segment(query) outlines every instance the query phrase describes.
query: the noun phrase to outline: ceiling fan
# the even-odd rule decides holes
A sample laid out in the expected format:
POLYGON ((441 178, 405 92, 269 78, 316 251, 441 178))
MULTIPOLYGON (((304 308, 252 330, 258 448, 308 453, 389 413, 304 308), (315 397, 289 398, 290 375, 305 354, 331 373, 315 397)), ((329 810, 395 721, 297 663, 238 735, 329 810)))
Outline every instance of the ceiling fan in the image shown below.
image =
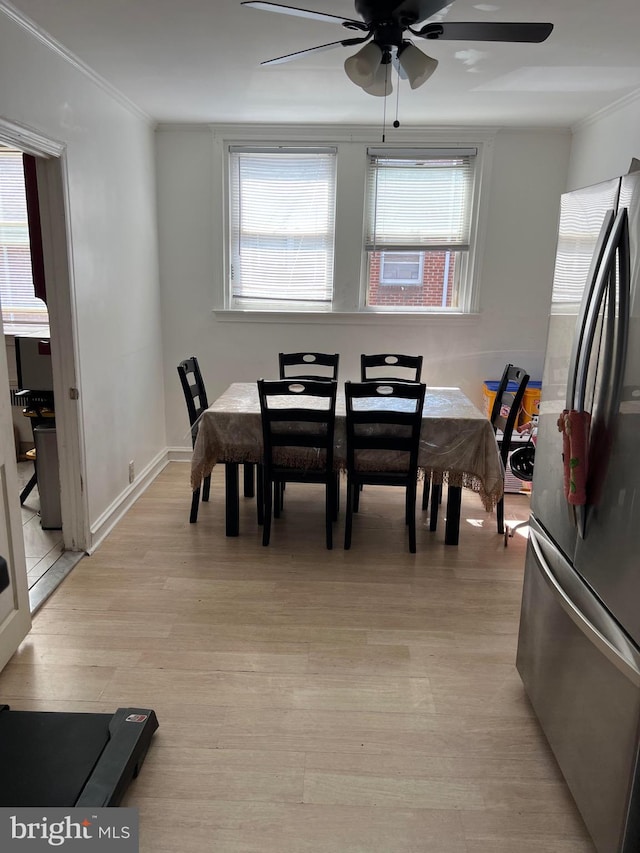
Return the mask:
POLYGON ((390 66, 396 67, 401 78, 408 79, 411 87, 415 89, 426 81, 436 69, 439 62, 420 51, 406 35, 431 40, 460 40, 540 43, 548 37, 553 29, 552 23, 462 22, 427 22, 436 14, 450 4, 453 0, 355 0, 355 10, 361 20, 259 0, 247 0, 240 5, 257 9, 316 20, 337 23, 348 30, 360 32, 361 36, 352 37, 297 51, 262 62, 261 65, 280 64, 308 54, 342 46, 365 45, 359 51, 345 61, 345 71, 351 80, 372 95, 385 96, 392 91, 390 66))

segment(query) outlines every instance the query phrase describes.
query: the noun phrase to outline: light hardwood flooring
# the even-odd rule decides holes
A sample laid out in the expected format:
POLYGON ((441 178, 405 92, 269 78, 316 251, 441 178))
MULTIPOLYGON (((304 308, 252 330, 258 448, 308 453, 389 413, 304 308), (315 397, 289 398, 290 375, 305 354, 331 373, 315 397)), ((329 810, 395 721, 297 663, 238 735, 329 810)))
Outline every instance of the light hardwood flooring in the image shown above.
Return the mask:
MULTIPOLYGON (((210 504, 201 504, 198 524, 188 524, 190 497, 187 465, 170 463, 93 556, 83 559, 36 615, 31 633, 0 676, 0 698, 14 708, 111 712, 120 706, 153 707, 160 723, 139 776, 129 788, 123 804, 139 808, 142 853, 595 853, 532 711, 514 665, 526 539, 517 533, 507 549, 476 494, 464 492, 459 548, 444 546, 443 518, 436 533, 419 527, 417 555, 408 554, 401 490, 366 487, 354 525, 352 550, 342 550, 343 521, 337 524, 334 551, 324 549, 322 493, 313 487, 287 485, 284 517, 275 520, 270 547, 262 548, 253 500, 241 499, 241 536, 225 538, 222 470, 215 469, 210 504)), ((506 518, 527 518, 528 497, 507 495, 506 518)))

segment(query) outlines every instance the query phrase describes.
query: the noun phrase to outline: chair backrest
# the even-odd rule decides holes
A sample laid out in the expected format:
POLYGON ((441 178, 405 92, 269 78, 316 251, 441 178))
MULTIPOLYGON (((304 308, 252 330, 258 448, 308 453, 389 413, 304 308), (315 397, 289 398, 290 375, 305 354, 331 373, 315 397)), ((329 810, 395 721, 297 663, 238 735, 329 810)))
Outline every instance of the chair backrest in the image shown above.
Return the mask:
MULTIPOLYGON (((416 476, 423 405, 426 388, 425 383, 411 383, 404 381, 385 381, 369 380, 361 383, 345 382, 347 449, 347 466, 350 471, 358 470, 360 466, 364 467, 364 455, 360 456, 360 451, 399 452, 403 462, 401 469, 411 476, 416 476)), ((375 470, 375 462, 371 453, 366 453, 366 467, 375 470)))
POLYGON ((333 471, 335 418, 337 383, 333 380, 307 380, 301 379, 269 380, 259 379, 258 386, 263 432, 265 476, 269 476, 274 466, 292 468, 315 467, 328 473, 333 471), (309 448, 311 452, 306 455, 297 450, 288 452, 286 448, 309 448))
POLYGON ((208 408, 207 397, 197 358, 193 356, 180 362, 177 368, 184 394, 187 407, 190 425, 192 429, 192 443, 196 440, 197 430, 193 428, 201 414, 208 408))
POLYGON ((400 354, 361 354, 361 381, 374 380, 386 380, 420 382, 422 369, 423 357, 400 354))
POLYGON ((337 380, 338 374, 339 354, 333 354, 313 352, 299 352, 295 353, 279 353, 279 379, 288 379, 292 378, 316 380, 328 379, 337 380))
POLYGON ((524 370, 511 364, 506 364, 494 401, 490 417, 491 422, 496 433, 499 429, 502 433, 501 444, 501 453, 502 461, 506 466, 513 430, 517 421, 526 387, 530 377, 524 370))

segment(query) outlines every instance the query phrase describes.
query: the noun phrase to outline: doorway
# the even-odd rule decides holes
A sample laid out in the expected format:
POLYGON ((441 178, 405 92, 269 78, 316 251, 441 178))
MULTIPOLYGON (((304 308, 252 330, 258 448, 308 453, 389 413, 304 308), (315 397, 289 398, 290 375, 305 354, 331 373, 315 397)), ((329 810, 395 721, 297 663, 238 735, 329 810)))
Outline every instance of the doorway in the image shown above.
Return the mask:
MULTIPOLYGON (((61 530, 44 529, 40 517, 34 517, 39 508, 40 497, 36 486, 23 505, 23 532, 28 578, 30 611, 35 612, 84 554, 88 536, 86 524, 87 513, 82 486, 81 429, 76 380, 75 337, 71 308, 71 282, 69 270, 68 231, 66 224, 66 179, 64 151, 58 144, 0 121, 0 144, 34 156, 42 250, 43 271, 46 282, 46 304, 48 311, 48 335, 51 342, 51 368, 55 406, 55 430, 57 437, 58 461, 56 474, 59 480, 61 530)), ((18 479, 23 483, 31 477, 33 462, 18 462, 18 479)))

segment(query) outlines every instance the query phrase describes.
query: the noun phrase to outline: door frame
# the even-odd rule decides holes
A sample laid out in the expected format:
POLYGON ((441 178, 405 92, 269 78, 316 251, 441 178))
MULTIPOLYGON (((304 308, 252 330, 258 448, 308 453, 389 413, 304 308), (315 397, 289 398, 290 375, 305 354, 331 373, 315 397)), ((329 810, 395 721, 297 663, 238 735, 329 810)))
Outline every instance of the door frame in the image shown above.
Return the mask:
POLYGON ((42 243, 51 339, 56 343, 52 352, 52 364, 61 496, 62 533, 64 549, 72 551, 88 551, 90 538, 85 480, 85 451, 82 412, 79 396, 79 365, 75 311, 75 290, 71 263, 72 243, 69 221, 68 175, 65 144, 42 135, 31 129, 0 117, 0 142, 36 157, 36 165, 42 236, 42 243))

